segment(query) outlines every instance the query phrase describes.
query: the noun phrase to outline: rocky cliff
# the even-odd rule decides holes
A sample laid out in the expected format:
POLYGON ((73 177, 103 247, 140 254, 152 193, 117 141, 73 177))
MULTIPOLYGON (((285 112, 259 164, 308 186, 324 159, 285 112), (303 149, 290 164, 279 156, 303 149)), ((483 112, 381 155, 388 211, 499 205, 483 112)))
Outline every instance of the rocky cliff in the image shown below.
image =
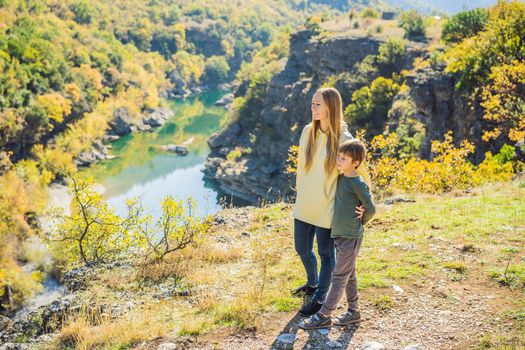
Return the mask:
POLYGON ((425 134, 420 151, 420 156, 426 159, 431 158, 431 141, 437 139, 443 139, 443 135, 449 130, 453 132, 454 141, 458 146, 461 141, 466 139, 474 143, 476 148, 472 161, 479 164, 484 158, 485 152, 490 151, 497 153, 503 144, 503 141, 487 143, 482 141, 483 130, 487 129, 486 122, 483 118, 483 111, 478 98, 473 97, 466 91, 457 90, 455 86, 458 80, 456 76, 446 73, 444 64, 417 69, 407 76, 407 83, 410 88, 409 93, 415 107, 414 117, 425 125, 425 134))
MULTIPOLYGON (((212 151, 205 165, 205 176, 216 180, 223 191, 253 202, 260 198, 273 199, 291 194, 290 181, 284 171, 289 146, 297 143, 302 129, 310 120, 310 101, 315 91, 330 77, 346 72, 355 72, 356 66, 369 55, 376 55, 382 40, 370 37, 339 36, 331 38, 312 37, 312 33, 308 31, 300 31, 291 36, 289 57, 282 70, 274 76, 269 83, 264 101, 261 106, 251 106, 247 113, 243 113, 239 119, 231 124, 223 131, 212 136, 209 141, 212 151), (227 160, 227 154, 237 147, 251 149, 250 153, 243 154, 235 160, 227 160)), ((355 86, 337 87, 342 93, 344 101, 348 102, 352 92, 363 85, 356 84, 355 86)), ((409 46, 407 57, 412 57, 417 50, 409 46)))

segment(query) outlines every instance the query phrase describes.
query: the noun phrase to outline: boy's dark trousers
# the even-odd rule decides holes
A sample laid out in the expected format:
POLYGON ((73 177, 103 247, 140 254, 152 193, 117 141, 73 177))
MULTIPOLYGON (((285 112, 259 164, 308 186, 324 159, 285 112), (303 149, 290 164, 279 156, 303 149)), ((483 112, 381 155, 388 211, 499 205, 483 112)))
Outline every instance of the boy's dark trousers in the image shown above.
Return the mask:
POLYGON ((356 274, 356 260, 363 238, 349 238, 335 237, 336 257, 336 264, 332 274, 331 286, 327 297, 320 311, 321 314, 328 316, 335 310, 344 293, 346 294, 348 305, 348 309, 358 310, 358 294, 356 274))

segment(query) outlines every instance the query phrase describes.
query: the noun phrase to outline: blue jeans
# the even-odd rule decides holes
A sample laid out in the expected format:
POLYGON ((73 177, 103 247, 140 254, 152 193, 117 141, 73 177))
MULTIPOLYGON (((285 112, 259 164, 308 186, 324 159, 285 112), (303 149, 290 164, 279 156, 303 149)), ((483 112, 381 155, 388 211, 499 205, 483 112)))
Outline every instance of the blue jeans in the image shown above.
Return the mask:
POLYGON ((310 286, 319 286, 313 297, 313 299, 323 302, 327 294, 330 287, 331 275, 335 265, 335 256, 334 239, 331 238, 331 229, 322 228, 309 224, 294 218, 294 238, 295 248, 305 268, 307 276, 307 284, 310 286), (314 237, 317 237, 318 252, 321 262, 321 266, 319 274, 317 268, 317 260, 313 250, 314 237))

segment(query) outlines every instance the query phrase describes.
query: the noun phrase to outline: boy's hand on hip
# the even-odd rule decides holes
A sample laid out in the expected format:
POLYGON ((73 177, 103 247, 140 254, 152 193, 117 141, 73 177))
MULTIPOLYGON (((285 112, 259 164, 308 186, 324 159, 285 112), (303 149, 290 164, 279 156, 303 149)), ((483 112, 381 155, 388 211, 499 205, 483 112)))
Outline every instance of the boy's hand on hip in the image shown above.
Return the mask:
POLYGON ((363 205, 358 205, 360 206, 356 206, 356 209, 355 213, 357 214, 357 218, 361 220, 362 220, 365 210, 365 207, 364 209, 363 205))

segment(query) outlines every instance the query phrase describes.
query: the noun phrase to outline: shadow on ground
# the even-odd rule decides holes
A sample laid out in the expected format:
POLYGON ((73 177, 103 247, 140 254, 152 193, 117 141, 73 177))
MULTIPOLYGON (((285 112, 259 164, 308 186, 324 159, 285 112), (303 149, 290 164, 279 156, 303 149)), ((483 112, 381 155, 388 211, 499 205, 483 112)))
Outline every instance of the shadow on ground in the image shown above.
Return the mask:
MULTIPOLYGON (((306 350, 341 349, 347 349, 355 333, 359 327, 359 324, 350 325, 346 327, 333 327, 330 329, 323 329, 306 331, 299 328, 299 324, 306 318, 297 313, 288 322, 275 339, 269 349, 278 350, 285 350, 294 349, 294 345, 298 337, 298 332, 304 332, 308 334, 308 337, 302 348, 306 350), (337 329, 338 337, 333 339, 329 336, 331 332, 333 334, 335 329, 337 329)), ((304 302, 309 302, 305 298, 304 302)), ((303 343, 302 339, 299 343, 303 343)))

